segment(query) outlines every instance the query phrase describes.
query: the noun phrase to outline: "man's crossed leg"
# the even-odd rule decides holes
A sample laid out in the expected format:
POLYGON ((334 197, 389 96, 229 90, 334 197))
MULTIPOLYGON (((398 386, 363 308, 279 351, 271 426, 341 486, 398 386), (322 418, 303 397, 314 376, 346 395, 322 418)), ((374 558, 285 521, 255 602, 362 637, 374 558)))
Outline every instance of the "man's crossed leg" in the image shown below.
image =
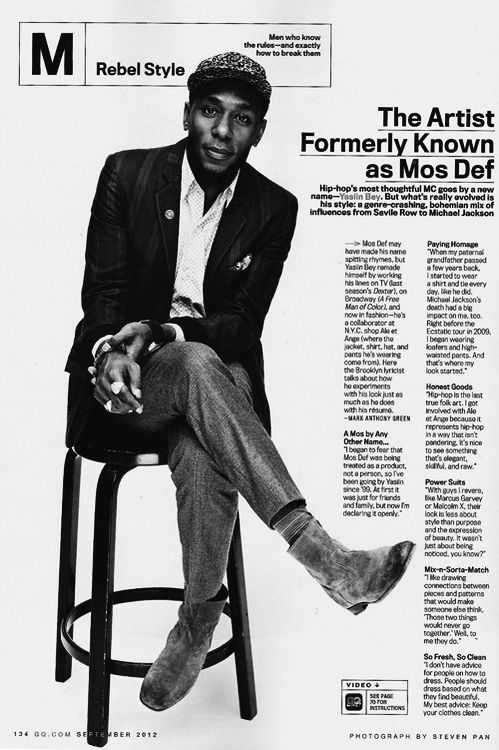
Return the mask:
POLYGON ((251 388, 248 375, 240 363, 225 364, 207 345, 191 342, 174 342, 164 346, 145 359, 142 366, 142 413, 128 416, 116 416, 117 420, 132 420, 136 431, 145 436, 168 435, 170 465, 177 490, 178 516, 187 596, 179 611, 179 620, 168 637, 167 644, 145 678, 141 692, 141 701, 154 710, 161 710, 175 704, 191 689, 202 667, 227 594, 222 584, 237 508, 237 490, 269 527, 275 527, 289 542, 288 529, 294 530, 289 552, 315 577, 330 597, 356 614, 388 594, 404 573, 413 550, 412 541, 367 551, 350 550, 327 534, 316 519, 304 509, 305 503, 269 436, 251 407, 251 388))

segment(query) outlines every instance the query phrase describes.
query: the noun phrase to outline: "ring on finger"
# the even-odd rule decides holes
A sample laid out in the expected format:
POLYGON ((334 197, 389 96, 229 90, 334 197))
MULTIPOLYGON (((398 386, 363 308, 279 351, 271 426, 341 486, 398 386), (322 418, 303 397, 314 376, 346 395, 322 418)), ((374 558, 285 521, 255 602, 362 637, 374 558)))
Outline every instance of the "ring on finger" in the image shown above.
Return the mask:
POLYGON ((105 409, 109 412, 111 412, 112 408, 112 400, 108 400, 105 405, 105 409))
POLYGON ((125 383, 121 381, 114 381, 111 385, 111 389, 116 396, 120 393, 122 389, 125 385, 125 383))

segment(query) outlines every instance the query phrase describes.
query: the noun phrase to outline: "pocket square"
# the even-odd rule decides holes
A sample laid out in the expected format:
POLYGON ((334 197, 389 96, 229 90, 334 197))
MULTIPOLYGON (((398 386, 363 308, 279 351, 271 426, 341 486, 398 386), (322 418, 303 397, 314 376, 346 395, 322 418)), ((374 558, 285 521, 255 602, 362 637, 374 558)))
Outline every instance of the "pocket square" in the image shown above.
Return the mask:
POLYGON ((233 271, 243 271, 248 267, 252 260, 252 254, 249 254, 232 266, 231 269, 233 271))

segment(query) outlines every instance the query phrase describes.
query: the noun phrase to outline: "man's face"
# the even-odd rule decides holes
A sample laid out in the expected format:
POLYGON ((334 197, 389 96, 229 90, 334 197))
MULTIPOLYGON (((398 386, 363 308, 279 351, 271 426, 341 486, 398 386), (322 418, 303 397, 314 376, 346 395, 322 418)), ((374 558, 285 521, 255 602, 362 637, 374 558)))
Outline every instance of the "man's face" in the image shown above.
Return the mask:
POLYGON ((194 171, 199 171, 205 179, 216 178, 234 174, 246 160, 252 146, 256 146, 261 138, 265 129, 266 122, 261 116, 257 106, 243 86, 230 82, 221 82, 191 103, 186 103, 184 113, 184 126, 188 131, 188 150, 189 160, 194 171))

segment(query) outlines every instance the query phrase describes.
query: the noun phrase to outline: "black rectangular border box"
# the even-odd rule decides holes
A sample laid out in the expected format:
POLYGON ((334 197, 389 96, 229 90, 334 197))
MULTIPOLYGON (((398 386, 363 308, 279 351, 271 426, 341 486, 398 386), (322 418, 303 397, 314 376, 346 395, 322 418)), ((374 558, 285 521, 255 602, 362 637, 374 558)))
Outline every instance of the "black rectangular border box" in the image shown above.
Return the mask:
POLYGON ((319 22, 198 22, 169 22, 147 21, 83 21, 69 20, 59 21, 52 20, 50 21, 20 21, 18 36, 18 87, 59 87, 64 88, 68 87, 117 88, 133 88, 137 87, 152 88, 179 88, 179 86, 171 84, 101 84, 97 86, 86 83, 86 31, 88 25, 167 25, 194 26, 198 25, 213 26, 269 26, 320 26, 329 28, 329 85, 292 86, 273 86, 273 88, 332 88, 332 24, 319 22), (84 64, 84 84, 52 84, 48 83, 40 84, 27 83, 23 84, 20 81, 21 55, 21 24, 41 24, 45 25, 50 23, 59 24, 84 24, 85 29, 84 64))

